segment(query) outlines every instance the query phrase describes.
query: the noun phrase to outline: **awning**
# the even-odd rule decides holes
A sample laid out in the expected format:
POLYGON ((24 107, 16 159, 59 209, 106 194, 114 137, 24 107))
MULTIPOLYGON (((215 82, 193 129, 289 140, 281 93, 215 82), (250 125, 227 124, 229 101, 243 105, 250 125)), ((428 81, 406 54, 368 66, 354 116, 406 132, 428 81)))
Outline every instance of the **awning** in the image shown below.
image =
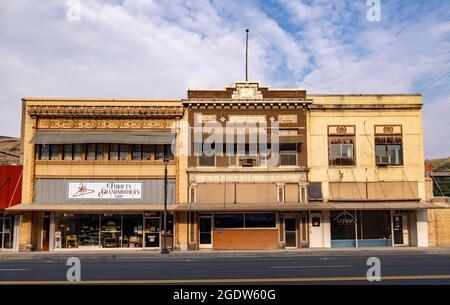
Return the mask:
MULTIPOLYGON (((62 212, 85 213, 109 213, 120 212, 120 213, 152 211, 161 211, 164 209, 164 205, 144 204, 48 204, 34 203, 32 204, 19 204, 6 209, 7 213, 34 212, 43 211, 62 212)), ((171 212, 177 206, 174 204, 169 204, 166 208, 171 212)))
MULTIPOLYGON (((449 204, 438 204, 426 202, 418 202, 402 201, 400 202, 364 202, 332 203, 313 202, 307 203, 283 203, 261 204, 256 203, 244 204, 169 204, 167 208, 169 212, 180 211, 214 212, 217 211, 270 211, 274 212, 279 211, 296 211, 319 210, 404 210, 433 209, 450 208, 449 204)), ((9 213, 17 213, 35 211, 48 211, 59 212, 82 213, 127 213, 151 211, 163 211, 163 204, 156 205, 152 204, 51 204, 36 203, 32 204, 21 204, 5 209, 9 213)))
POLYGON ((93 131, 91 130, 87 131, 37 130, 31 142, 35 144, 72 144, 95 143, 107 143, 130 144, 172 144, 176 134, 169 131, 93 131))
POLYGON ((303 135, 295 135, 281 136, 280 134, 279 139, 280 143, 286 144, 291 143, 303 143, 303 135))

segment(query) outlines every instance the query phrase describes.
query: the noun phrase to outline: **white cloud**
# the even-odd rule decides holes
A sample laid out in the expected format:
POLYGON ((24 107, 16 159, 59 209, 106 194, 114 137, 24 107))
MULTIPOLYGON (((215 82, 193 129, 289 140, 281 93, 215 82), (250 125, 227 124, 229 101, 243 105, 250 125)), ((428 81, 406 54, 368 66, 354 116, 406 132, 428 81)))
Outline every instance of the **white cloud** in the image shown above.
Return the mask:
MULTIPOLYGON (((427 83, 450 69, 450 24, 439 15, 439 10, 429 10, 416 20, 396 22, 389 20, 389 9, 383 10, 381 23, 369 24, 365 19, 366 1, 298 1, 278 0, 288 14, 286 21, 278 19, 269 11, 260 9, 258 1, 188 1, 124 0, 82 0, 81 22, 68 22, 66 18, 67 6, 64 0, 0 1, 0 104, 0 134, 19 136, 20 132, 20 98, 26 96, 111 97, 184 97, 188 87, 209 87, 220 88, 244 77, 244 28, 250 28, 250 78, 274 87, 299 86, 315 93, 340 92, 362 93, 383 92, 413 92, 418 83, 427 83)), ((430 125, 430 120, 435 117, 442 121, 447 134, 450 130, 437 105, 444 107, 449 103, 448 98, 434 101, 424 100, 431 105, 425 119, 425 125, 430 125)), ((427 129, 426 148, 445 149, 427 129)))

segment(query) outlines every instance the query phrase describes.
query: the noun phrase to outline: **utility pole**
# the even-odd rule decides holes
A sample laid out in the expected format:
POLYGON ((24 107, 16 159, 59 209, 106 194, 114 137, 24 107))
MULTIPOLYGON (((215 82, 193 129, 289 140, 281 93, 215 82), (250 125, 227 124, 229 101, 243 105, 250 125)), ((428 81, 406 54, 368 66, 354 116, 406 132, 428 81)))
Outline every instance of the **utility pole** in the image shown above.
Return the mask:
POLYGON ((161 254, 169 254, 169 252, 167 246, 167 183, 168 185, 167 172, 168 160, 166 156, 164 156, 164 202, 163 223, 163 236, 162 241, 161 254))

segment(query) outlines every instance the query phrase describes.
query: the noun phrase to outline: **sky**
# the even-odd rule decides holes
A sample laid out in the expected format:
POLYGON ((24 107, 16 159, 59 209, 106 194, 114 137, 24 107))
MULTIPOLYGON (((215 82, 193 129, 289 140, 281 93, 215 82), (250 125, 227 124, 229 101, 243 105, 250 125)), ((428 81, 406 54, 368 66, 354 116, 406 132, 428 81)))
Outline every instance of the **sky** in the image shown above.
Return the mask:
POLYGON ((423 99, 425 158, 450 157, 450 0, 429 0, 425 1, 407 0, 265 0, 169 0, 0 0, 0 135, 20 136, 21 98, 26 96, 75 97, 186 98, 187 88, 221 88, 244 79, 245 29, 250 28, 249 49, 249 79, 272 87, 305 88, 310 93, 422 93, 423 99))

